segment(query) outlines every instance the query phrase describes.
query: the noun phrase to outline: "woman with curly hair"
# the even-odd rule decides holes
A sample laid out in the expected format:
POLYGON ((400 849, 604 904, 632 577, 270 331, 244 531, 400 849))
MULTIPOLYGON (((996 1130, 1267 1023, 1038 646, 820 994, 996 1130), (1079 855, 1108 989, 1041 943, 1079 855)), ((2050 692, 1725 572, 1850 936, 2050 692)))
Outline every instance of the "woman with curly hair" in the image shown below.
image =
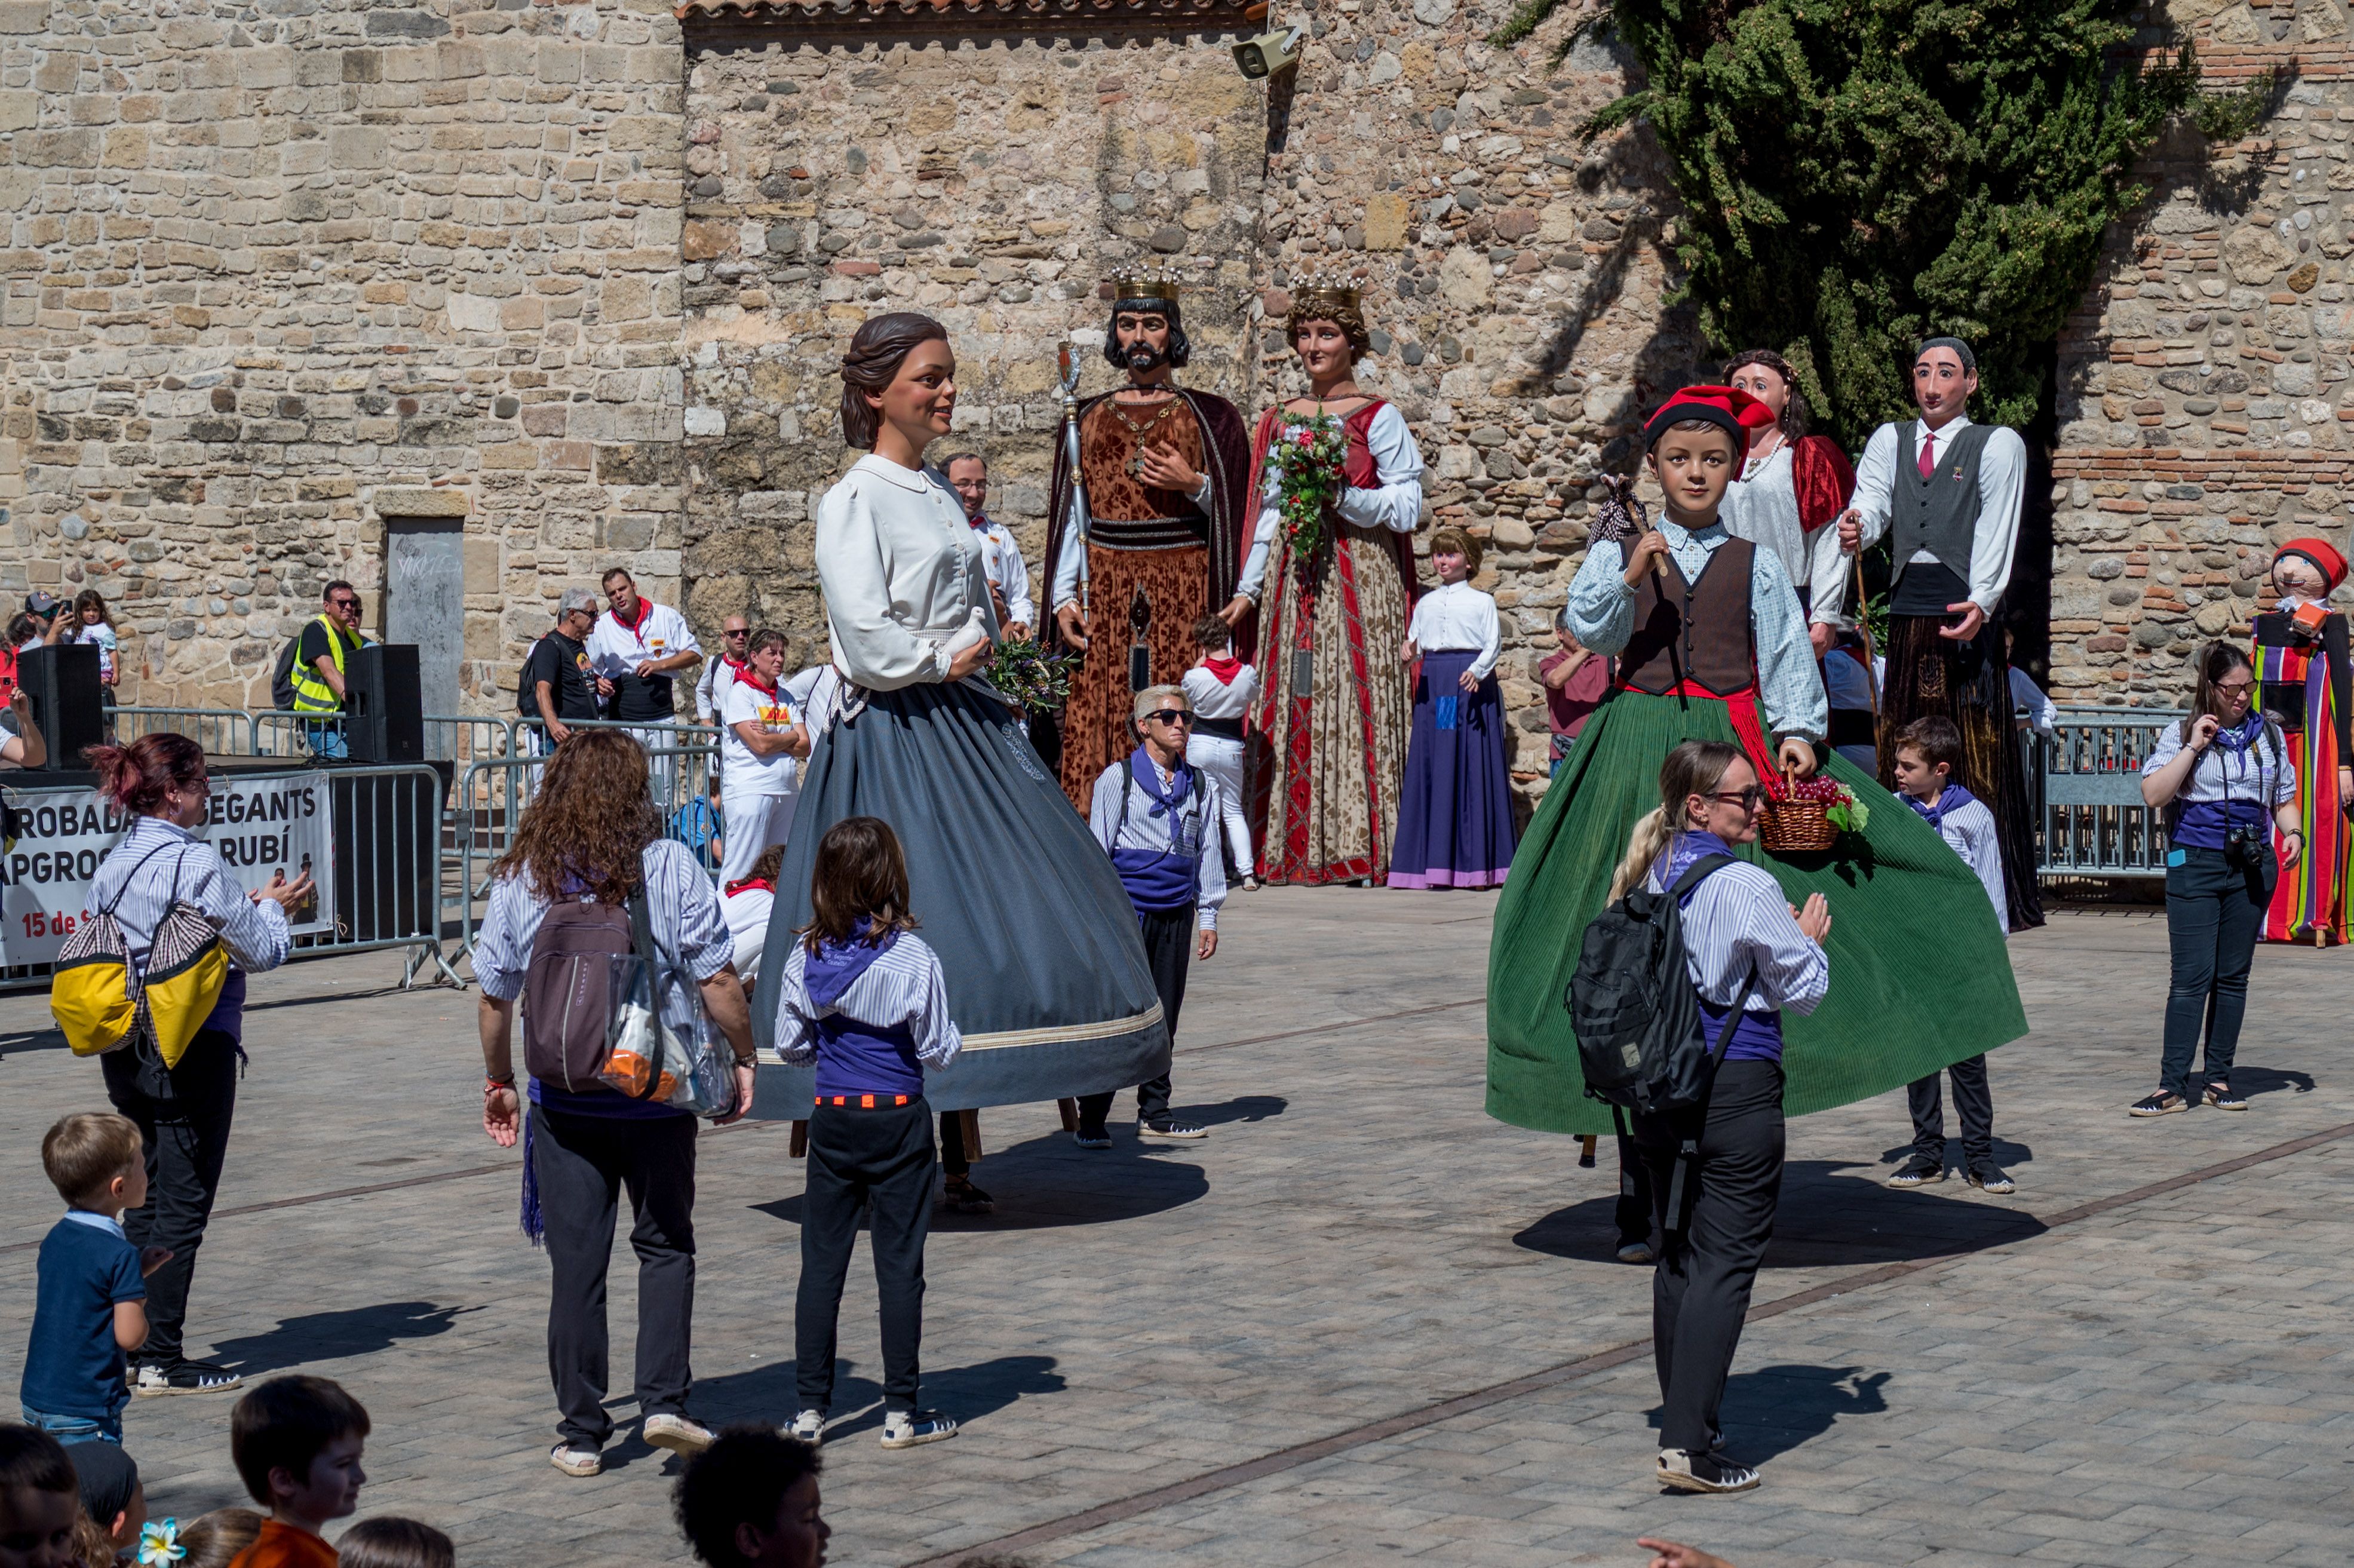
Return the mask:
POLYGON ((1725 366, 1726 382, 1763 404, 1774 419, 1750 430, 1744 465, 1725 499, 1723 516, 1728 533, 1770 549, 1779 559, 1811 621, 1809 638, 1819 658, 1829 649, 1845 608, 1850 561, 1830 524, 1845 508, 1854 486, 1853 469, 1835 441, 1809 433, 1809 412, 1793 368, 1781 355, 1765 348, 1734 355, 1725 366))
MULTIPOLYGON (((949 430, 956 400, 956 355, 939 323, 914 313, 885 313, 861 324, 842 360, 844 443, 864 452, 818 505, 814 549, 843 693, 816 735, 776 891, 765 952, 779 956, 813 918, 812 882, 819 847, 833 825, 854 816, 881 818, 903 844, 913 898, 943 971, 966 1050, 924 1089, 935 1110, 955 1111, 1126 1089, 1168 1072, 1169 1041, 1133 909, 1111 865, 1029 742, 1022 717, 985 681, 996 631, 980 543, 955 493, 924 462, 925 449, 949 430)), ((809 1067, 766 1068, 763 1100, 807 1118, 816 1088, 809 1067)), ((787 1031, 779 1021, 784 963, 763 961, 753 1012, 764 1046, 787 1031)))
POLYGON ((1237 591, 1260 608, 1257 666, 1263 684, 1250 749, 1254 789, 1266 789, 1261 876, 1273 882, 1384 884, 1390 872, 1414 703, 1405 666, 1386 655, 1403 643, 1417 592, 1412 540, 1422 505, 1423 461, 1404 417, 1394 406, 1358 388, 1353 368, 1372 345, 1356 284, 1314 282, 1298 291, 1287 334, 1310 384, 1310 393, 1262 414, 1255 429, 1252 489, 1260 509, 1237 591), (1339 493, 1311 541, 1288 536, 1282 515, 1283 450, 1301 427, 1317 418, 1338 418, 1346 442, 1339 493))
POLYGON ((712 1434, 686 1414, 695 1257, 692 1216, 697 1125, 691 1114, 599 1086, 569 1087, 531 1077, 527 1124, 511 1058, 514 1014, 541 926, 558 901, 620 906, 642 899, 657 959, 656 984, 667 1022, 693 1028, 681 978, 698 987, 705 1012, 734 1050, 736 1104, 721 1125, 748 1110, 754 1088, 753 1049, 728 927, 711 881, 684 845, 664 836, 650 792, 646 754, 620 731, 579 729, 558 746, 508 851, 493 867, 493 885, 474 956, 485 1078, 482 1118, 485 1132, 504 1148, 525 1137, 524 1229, 547 1248, 552 1266, 547 1354, 562 1420, 550 1463, 569 1476, 595 1476, 614 1422, 604 1407, 608 1369, 606 1282, 620 1194, 626 1186, 633 1212, 632 1245, 639 1257, 636 1392, 647 1443, 686 1454, 708 1446, 712 1434))

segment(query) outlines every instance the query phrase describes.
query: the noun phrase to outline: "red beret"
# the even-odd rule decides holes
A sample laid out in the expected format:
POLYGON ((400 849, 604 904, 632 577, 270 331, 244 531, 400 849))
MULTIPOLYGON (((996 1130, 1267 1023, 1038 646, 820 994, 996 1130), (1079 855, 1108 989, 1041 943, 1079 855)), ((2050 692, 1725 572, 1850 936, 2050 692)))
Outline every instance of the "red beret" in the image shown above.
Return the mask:
POLYGON ((2344 556, 2322 540, 2306 537, 2287 541, 2276 550, 2274 559, 2275 564, 2284 556, 2294 555, 2302 556, 2321 571, 2325 578, 2325 592, 2334 591, 2347 577, 2347 566, 2344 556))
POLYGON ((1743 390, 1725 386, 1702 385, 1684 387, 1674 394, 1647 419, 1643 431, 1647 451, 1675 424, 1696 419, 1717 424, 1734 437, 1737 453, 1746 449, 1750 431, 1773 424, 1776 418, 1769 407, 1743 390))

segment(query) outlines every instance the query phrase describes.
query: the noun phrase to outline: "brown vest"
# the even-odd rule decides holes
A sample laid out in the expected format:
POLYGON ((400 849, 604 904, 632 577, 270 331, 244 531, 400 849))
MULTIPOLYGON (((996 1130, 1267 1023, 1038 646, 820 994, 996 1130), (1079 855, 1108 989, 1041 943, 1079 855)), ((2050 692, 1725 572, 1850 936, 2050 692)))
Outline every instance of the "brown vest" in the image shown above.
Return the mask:
MULTIPOLYGON (((1672 556, 1660 558, 1656 574, 1648 574, 1637 584, 1632 632, 1619 661, 1619 685, 1655 695, 1670 693, 1681 676, 1711 694, 1732 695, 1755 684, 1751 615, 1752 575, 1755 546, 1752 541, 1730 537, 1712 553, 1697 584, 1687 584, 1672 556)), ((1622 567, 1631 557, 1635 539, 1620 540, 1622 567)))

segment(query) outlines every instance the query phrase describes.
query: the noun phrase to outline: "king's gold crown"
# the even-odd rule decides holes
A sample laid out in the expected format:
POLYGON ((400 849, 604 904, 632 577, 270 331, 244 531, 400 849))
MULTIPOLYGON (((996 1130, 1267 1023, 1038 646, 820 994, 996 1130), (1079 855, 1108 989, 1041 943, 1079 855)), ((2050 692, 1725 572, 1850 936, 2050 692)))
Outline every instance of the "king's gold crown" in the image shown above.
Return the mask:
POLYGON ((1175 273, 1155 269, 1115 273, 1111 279, 1115 299, 1158 299, 1176 302, 1180 298, 1181 281, 1175 273))

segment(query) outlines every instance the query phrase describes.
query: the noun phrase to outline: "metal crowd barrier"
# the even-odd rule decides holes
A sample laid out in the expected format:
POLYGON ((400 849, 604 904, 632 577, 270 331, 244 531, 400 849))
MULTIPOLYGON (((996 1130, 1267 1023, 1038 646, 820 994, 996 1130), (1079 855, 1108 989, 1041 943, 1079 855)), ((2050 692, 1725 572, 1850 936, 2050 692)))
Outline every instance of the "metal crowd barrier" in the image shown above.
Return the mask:
MULTIPOLYGON (((458 863, 451 895, 461 949, 472 956, 498 860, 512 847, 524 812, 535 798, 547 754, 530 749, 546 740, 535 720, 518 725, 516 740, 525 749, 507 758, 477 760, 465 768, 454 789, 448 813, 449 841, 458 863)), ((684 838, 682 817, 710 794, 717 756, 715 730, 704 726, 634 726, 601 721, 593 726, 642 731, 660 729, 684 736, 698 732, 715 737, 711 743, 648 747, 647 755, 653 803, 671 836, 684 838)))
POLYGON ((2181 722, 2183 711, 2069 707, 2059 709, 2055 733, 2045 736, 2031 730, 2022 735, 2031 816, 2038 828, 2041 874, 2117 877, 2163 877, 2166 845, 2162 811, 2143 805, 2139 771, 2165 726, 2181 722))
POLYGON ((252 716, 241 710, 163 706, 118 706, 106 710, 107 720, 116 744, 124 744, 151 733, 178 733, 196 740, 206 754, 220 756, 256 756, 252 716))

